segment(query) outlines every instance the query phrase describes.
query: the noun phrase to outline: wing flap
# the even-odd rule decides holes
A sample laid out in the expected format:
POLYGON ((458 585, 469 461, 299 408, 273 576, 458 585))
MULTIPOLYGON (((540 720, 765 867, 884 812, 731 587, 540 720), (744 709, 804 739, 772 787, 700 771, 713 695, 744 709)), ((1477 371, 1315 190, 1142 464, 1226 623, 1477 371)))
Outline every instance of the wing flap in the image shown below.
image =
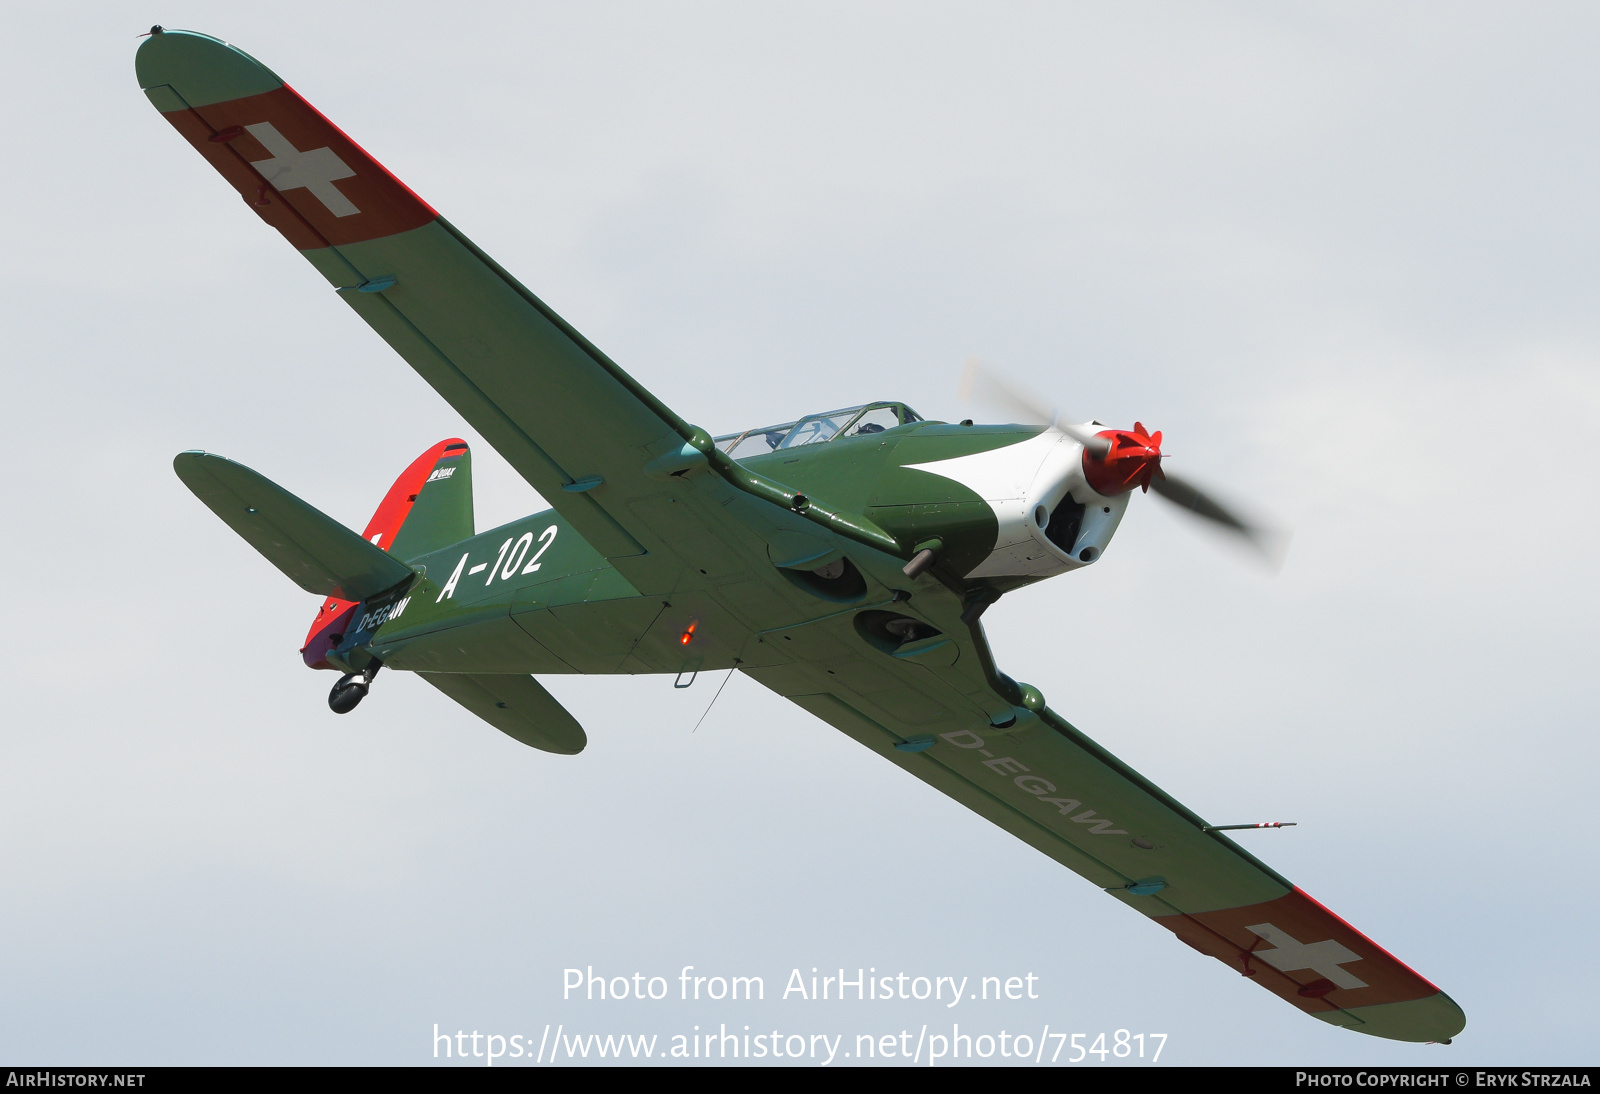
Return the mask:
POLYGON ((178 477, 212 511, 276 567, 305 591, 348 601, 363 601, 414 577, 411 568, 327 515, 245 466, 213 454, 193 451, 179 454, 173 462, 178 477))

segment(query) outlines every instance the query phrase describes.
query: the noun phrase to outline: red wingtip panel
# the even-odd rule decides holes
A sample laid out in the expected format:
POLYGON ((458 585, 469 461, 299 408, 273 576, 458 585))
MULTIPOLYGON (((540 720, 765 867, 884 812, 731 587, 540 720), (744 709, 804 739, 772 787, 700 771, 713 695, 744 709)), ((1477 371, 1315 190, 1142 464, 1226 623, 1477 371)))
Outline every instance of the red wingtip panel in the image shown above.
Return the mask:
MULTIPOLYGON (((1405 1002, 1440 995, 1439 989, 1298 888, 1280 898, 1257 904, 1196 914, 1152 917, 1193 948, 1214 957, 1300 1009, 1315 1015, 1405 1002)), ((1460 1028, 1436 1030, 1428 1039, 1442 1039, 1458 1033, 1460 1028)))
MULTIPOLYGON (((442 460, 453 459, 467 451, 467 443, 459 438, 451 438, 440 442, 423 453, 396 479, 369 521, 363 533, 364 538, 383 549, 389 549, 431 473, 442 460)), ((336 669, 326 659, 327 653, 340 642, 356 603, 329 596, 316 615, 300 652, 308 666, 315 669, 336 669)))
POLYGON ((282 233, 296 249, 307 250, 370 240, 417 228, 437 218, 434 210, 287 85, 268 92, 199 107, 166 112, 164 116, 228 180, 261 218, 282 233))

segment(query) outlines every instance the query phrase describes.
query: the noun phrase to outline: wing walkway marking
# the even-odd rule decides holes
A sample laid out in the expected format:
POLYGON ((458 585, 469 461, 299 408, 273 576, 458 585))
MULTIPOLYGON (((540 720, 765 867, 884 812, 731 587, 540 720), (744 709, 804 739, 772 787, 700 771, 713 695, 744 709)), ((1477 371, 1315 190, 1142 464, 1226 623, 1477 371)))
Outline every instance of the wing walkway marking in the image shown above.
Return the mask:
POLYGON ((1311 969, 1343 989, 1368 987, 1367 983, 1340 967, 1344 963, 1358 961, 1364 958, 1332 939, 1314 943, 1301 943, 1282 930, 1269 923, 1262 923, 1245 928, 1278 948, 1270 950, 1257 951, 1253 954, 1283 972, 1311 969))
POLYGON ((360 210, 333 184, 335 180, 354 177, 358 173, 347 166, 329 146, 300 152, 269 122, 250 124, 245 128, 272 154, 272 158, 250 162, 252 166, 279 192, 296 188, 305 188, 337 218, 358 214, 360 210))

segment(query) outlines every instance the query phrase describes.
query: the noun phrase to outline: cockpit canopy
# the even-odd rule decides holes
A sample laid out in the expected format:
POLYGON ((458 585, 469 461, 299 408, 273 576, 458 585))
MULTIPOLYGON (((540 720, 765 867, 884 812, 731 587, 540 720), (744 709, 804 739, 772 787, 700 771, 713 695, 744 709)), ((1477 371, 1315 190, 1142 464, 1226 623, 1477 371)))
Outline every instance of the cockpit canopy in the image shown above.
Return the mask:
POLYGON ((735 461, 799 446, 829 442, 836 438, 869 435, 921 420, 920 416, 902 402, 880 402, 812 415, 799 420, 749 430, 716 438, 716 446, 735 461))

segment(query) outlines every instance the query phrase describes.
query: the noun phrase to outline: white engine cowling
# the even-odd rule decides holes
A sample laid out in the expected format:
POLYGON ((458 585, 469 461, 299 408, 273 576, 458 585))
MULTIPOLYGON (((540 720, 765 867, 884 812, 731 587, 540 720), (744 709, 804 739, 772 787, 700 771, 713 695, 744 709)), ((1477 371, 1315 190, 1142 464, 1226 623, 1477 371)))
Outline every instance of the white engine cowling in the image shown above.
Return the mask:
MULTIPOLYGON (((981 497, 994 512, 999 526, 994 549, 965 578, 1024 577, 1043 578, 1091 564, 1102 555, 1127 508, 1129 492, 1106 498, 1088 484, 1083 471, 1083 446, 1060 432, 1050 429, 1025 441, 976 454, 909 466, 956 481, 981 497)), ((1092 424, 1084 427, 1090 433, 1104 427, 1092 424)))

